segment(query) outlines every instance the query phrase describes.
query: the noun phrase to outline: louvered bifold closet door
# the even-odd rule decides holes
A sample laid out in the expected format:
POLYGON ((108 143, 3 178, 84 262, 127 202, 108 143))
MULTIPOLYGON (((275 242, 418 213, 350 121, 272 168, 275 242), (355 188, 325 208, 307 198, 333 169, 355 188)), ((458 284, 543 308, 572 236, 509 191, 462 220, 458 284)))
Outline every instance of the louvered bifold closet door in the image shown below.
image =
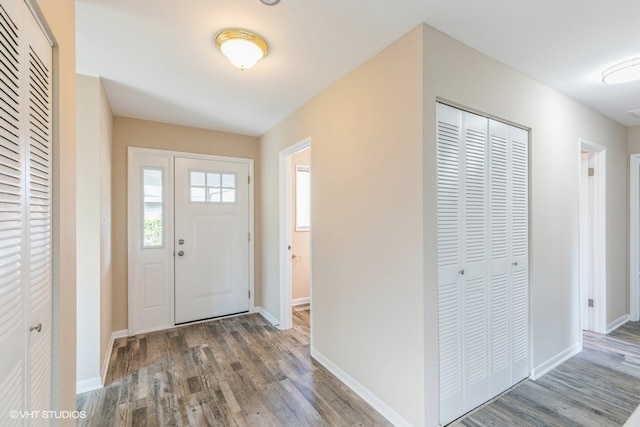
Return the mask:
POLYGON ((487 174, 487 118, 467 113, 438 103, 437 146, 437 167, 438 261, 439 355, 440 415, 441 421, 447 422, 487 400, 490 392, 489 359, 489 321, 486 307, 488 295, 487 276, 488 261, 487 250, 488 241, 487 174))
POLYGON ((527 376, 529 372, 528 351, 528 250, 527 131, 437 103, 437 180, 438 270, 440 424, 447 424, 497 395, 527 376))
POLYGON ((452 420, 463 413, 463 343, 461 339, 464 321, 462 314, 463 293, 462 256, 463 219, 462 214, 462 156, 460 150, 462 139, 462 112, 441 104, 437 105, 437 233, 439 347, 439 373, 440 421, 444 423, 452 420))
POLYGON ((511 286, 511 321, 512 333, 511 338, 512 380, 513 384, 529 376, 530 371, 529 350, 530 339, 529 334, 529 221, 528 166, 528 131, 510 126, 509 138, 511 151, 510 161, 511 191, 511 243, 512 247, 511 286))
POLYGON ((489 124, 490 158, 489 177, 490 188, 491 256, 490 276, 491 286, 491 352, 492 390, 493 394, 499 394, 529 375, 529 307, 528 284, 528 131, 490 119, 489 124))
MULTIPOLYGON (((51 46, 23 0, 3 0, 0 6, 0 348, 11 350, 0 352, 0 417, 7 423, 23 424, 22 420, 5 418, 10 410, 49 410, 51 406, 51 291, 52 284, 51 249, 51 218, 52 94, 52 67, 51 46)), ((34 417, 25 421, 29 425, 50 425, 45 417, 34 417)))
POLYGON ((463 302, 461 315, 464 319, 463 328, 463 373, 464 389, 463 400, 465 410, 472 409, 488 400, 491 396, 490 392, 489 349, 489 313, 487 309, 488 293, 488 265, 489 261, 488 248, 487 167, 487 118, 466 112, 463 116, 463 137, 461 151, 463 155, 464 199, 463 252, 462 298, 463 302))
MULTIPOLYGON (((27 93, 25 96, 27 109, 26 114, 25 135, 27 174, 27 201, 28 267, 25 272, 29 285, 29 294, 27 319, 29 325, 41 325, 41 332, 29 334, 28 351, 28 379, 29 391, 26 405, 31 410, 46 410, 51 408, 51 386, 52 292, 51 235, 52 157, 52 61, 51 48, 48 41, 31 15, 27 14, 25 21, 25 28, 28 35, 26 82, 27 93)), ((30 425, 48 425, 47 419, 38 418, 30 425)))
POLYGON ((0 3, 0 350, 0 425, 21 425, 21 420, 12 420, 8 416, 10 410, 19 410, 25 408, 24 395, 25 391, 24 382, 26 363, 25 332, 27 328, 24 313, 24 304, 26 293, 22 270, 25 241, 25 215, 24 146, 22 142, 22 128, 21 119, 25 107, 22 101, 24 60, 22 46, 23 33, 19 27, 17 19, 21 14, 19 1, 4 2, 0 3))

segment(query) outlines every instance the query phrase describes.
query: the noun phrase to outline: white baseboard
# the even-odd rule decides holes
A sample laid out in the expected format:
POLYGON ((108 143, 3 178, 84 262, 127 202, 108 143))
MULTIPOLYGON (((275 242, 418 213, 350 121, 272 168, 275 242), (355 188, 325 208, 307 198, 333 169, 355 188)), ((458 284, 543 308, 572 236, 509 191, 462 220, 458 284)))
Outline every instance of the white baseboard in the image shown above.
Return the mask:
POLYGON ((114 341, 119 338, 124 338, 128 336, 128 332, 126 329, 124 330, 113 331, 111 335, 107 350, 104 356, 101 371, 101 383, 100 388, 104 385, 110 361, 111 354, 113 349, 114 341))
POLYGON ((631 416, 626 422, 623 426, 624 427, 636 427, 640 426, 640 406, 638 406, 631 416))
POLYGON ((304 297, 302 298, 292 299, 291 304, 293 306, 303 305, 311 303, 310 302, 310 297, 304 297))
POLYGON ((611 323, 607 325, 606 334, 610 333, 630 320, 629 314, 625 314, 618 319, 611 323))
POLYGON ((253 310, 254 312, 258 312, 260 314, 270 323, 274 326, 276 326, 279 324, 279 320, 266 310, 260 306, 256 306, 253 310))
POLYGON ((413 425, 405 419, 386 404, 383 401, 323 355, 313 347, 311 349, 311 356, 328 370, 352 390, 395 426, 400 427, 406 426, 410 427, 413 425))
POLYGON ((84 380, 77 381, 76 386, 76 394, 79 394, 103 388, 103 383, 100 377, 95 377, 84 380))
POLYGON ((531 373, 531 379, 536 380, 540 378, 547 373, 580 352, 582 348, 580 343, 577 343, 572 346, 566 349, 560 353, 549 359, 533 369, 531 373))

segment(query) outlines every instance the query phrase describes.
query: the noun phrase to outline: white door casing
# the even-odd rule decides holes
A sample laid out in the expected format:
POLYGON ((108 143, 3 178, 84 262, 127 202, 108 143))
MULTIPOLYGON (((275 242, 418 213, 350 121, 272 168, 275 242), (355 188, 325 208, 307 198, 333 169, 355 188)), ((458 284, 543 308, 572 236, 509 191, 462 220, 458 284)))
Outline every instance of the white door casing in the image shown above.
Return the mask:
POLYGON ((197 159, 175 158, 175 322, 180 323, 249 311, 249 245, 251 238, 249 230, 249 166, 245 163, 240 163, 197 159))
MULTIPOLYGON (((294 220, 292 213, 292 205, 293 201, 292 188, 292 172, 291 157, 295 154, 311 147, 311 138, 309 137, 279 152, 279 205, 280 209, 279 220, 279 235, 280 281, 279 322, 276 326, 283 331, 292 327, 292 254, 291 249, 292 235, 292 231, 294 220)), ((311 300, 313 291, 312 279, 310 279, 310 288, 311 300)), ((313 343, 313 331, 310 337, 313 343)), ((310 277, 313 277, 311 270, 310 277)), ((314 267, 311 265, 310 270, 314 267)))
MULTIPOLYGON (((197 318, 190 315, 192 307, 188 307, 185 316, 176 318, 177 299, 183 296, 176 291, 176 283, 186 277, 184 270, 178 270, 188 262, 179 263, 188 259, 196 262, 193 272, 200 274, 207 269, 211 270, 215 265, 210 259, 197 261, 198 245, 205 253, 204 257, 211 255, 219 249, 202 248, 203 238, 216 233, 213 228, 206 228, 204 232, 196 232, 196 238, 176 237, 175 231, 186 224, 193 219, 187 215, 188 221, 175 218, 175 200, 188 198, 187 185, 181 195, 173 188, 180 183, 174 183, 177 171, 176 164, 195 164, 205 171, 213 164, 229 169, 240 168, 244 186, 238 188, 238 195, 243 197, 243 205, 246 209, 243 242, 244 248, 239 257, 247 266, 242 273, 246 286, 242 292, 244 305, 240 311, 233 305, 227 306, 225 315, 253 309, 253 290, 254 274, 253 267, 254 239, 248 237, 253 234, 253 182, 248 182, 253 172, 253 160, 133 147, 129 147, 128 184, 128 265, 129 335, 167 328, 182 322, 219 316, 219 312, 200 313, 197 318), (162 205, 163 231, 161 243, 155 242, 144 244, 144 192, 143 178, 145 170, 150 171, 156 182, 158 173, 162 172, 162 205), (184 251, 184 257, 177 256, 180 250, 184 251), (180 245, 178 239, 184 239, 184 244, 180 245)), ((147 201, 158 201, 158 189, 147 188, 147 201)), ((196 218, 196 227, 207 222, 207 218, 196 218)), ((218 226, 217 231, 224 233, 228 231, 218 226)), ((240 265, 234 258, 229 265, 240 265)), ((157 217, 157 210, 151 213, 157 217)), ((215 262, 224 259, 222 255, 215 262)), ((185 273, 190 276, 192 270, 185 273)))
MULTIPOLYGON (((592 331, 600 333, 608 333, 606 317, 606 191, 606 147, 583 139, 578 139, 579 150, 588 152, 588 167, 592 167, 595 175, 588 177, 588 199, 580 198, 580 210, 586 202, 589 213, 588 235, 589 249, 588 260, 579 259, 581 263, 580 270, 581 274, 587 269, 590 276, 591 296, 594 306, 590 310, 592 314, 592 331), (585 262, 591 264, 585 266, 585 262)), ((581 295, 580 306, 581 311, 588 310, 587 302, 590 297, 583 295, 582 286, 580 290, 581 295)), ((584 236, 581 229, 581 241, 584 236)), ((582 330, 582 321, 579 326, 582 330)))
POLYGON ((636 321, 640 320, 640 154, 632 154, 630 157, 630 167, 629 171, 630 179, 629 189, 630 221, 629 227, 630 239, 629 261, 630 295, 630 303, 629 312, 631 321, 636 321))
MULTIPOLYGON (((0 416, 5 417, 3 422, 21 426, 25 420, 8 418, 9 410, 51 410, 51 371, 52 305, 51 218, 53 115, 52 90, 52 52, 49 40, 23 1, 9 0, 0 4, 0 52, 2 59, 0 63, 0 169, 0 346, 5 350, 0 352, 0 416)), ((44 425, 48 422, 44 418, 32 420, 31 425, 44 425)))
POLYGON ((580 170, 580 201, 579 205, 580 213, 580 280, 581 292, 580 301, 582 330, 594 331, 594 314, 593 306, 590 306, 589 301, 595 298, 593 287, 593 268, 594 264, 593 241, 593 181, 589 176, 589 169, 593 167, 593 157, 591 153, 583 151, 580 155, 581 159, 580 170))

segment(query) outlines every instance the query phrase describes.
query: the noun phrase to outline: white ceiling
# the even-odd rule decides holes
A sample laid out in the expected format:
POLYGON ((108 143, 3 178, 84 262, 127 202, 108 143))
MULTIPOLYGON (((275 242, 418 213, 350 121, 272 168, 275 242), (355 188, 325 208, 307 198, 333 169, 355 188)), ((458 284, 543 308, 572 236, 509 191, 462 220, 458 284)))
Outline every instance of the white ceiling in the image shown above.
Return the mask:
POLYGON ((265 6, 257 0, 76 0, 77 72, 102 77, 114 114, 124 116, 257 136, 261 135, 329 86, 420 23, 425 22, 497 60, 592 107, 626 126, 640 125, 640 119, 629 114, 630 110, 640 109, 640 82, 606 86, 600 80, 600 71, 617 61, 640 56, 640 0, 283 0, 276 6, 265 6), (252 69, 241 71, 233 67, 214 46, 213 39, 218 32, 229 27, 247 28, 262 35, 270 45, 270 53, 252 69))

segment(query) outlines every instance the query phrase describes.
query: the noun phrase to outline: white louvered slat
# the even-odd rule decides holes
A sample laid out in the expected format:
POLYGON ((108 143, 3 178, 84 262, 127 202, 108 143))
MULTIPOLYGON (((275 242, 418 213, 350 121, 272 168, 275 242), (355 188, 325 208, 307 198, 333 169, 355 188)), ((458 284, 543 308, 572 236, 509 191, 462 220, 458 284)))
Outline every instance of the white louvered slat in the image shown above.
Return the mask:
POLYGON ((528 191, 527 184, 528 180, 527 155, 527 141, 522 138, 527 136, 525 131, 525 135, 511 141, 512 153, 512 218, 513 246, 512 250, 515 257, 526 257, 528 252, 528 191))
POLYGON ((8 366, 7 374, 0 379, 0 414, 2 414, 2 426, 12 427, 22 425, 23 421, 17 418, 13 419, 9 416, 10 411, 24 409, 23 394, 23 359, 18 359, 15 364, 8 366))
POLYGON ((438 171, 438 229, 438 265, 441 267, 449 265, 458 265, 460 253, 459 238, 459 209, 460 205, 459 196, 459 177, 460 173, 458 148, 460 137, 460 129, 450 123, 438 122, 438 157, 437 161, 438 171))
POLYGON ((513 360, 520 360, 528 357, 528 283, 526 269, 514 272, 512 280, 513 297, 512 298, 512 320, 511 320, 513 332, 513 360))
POLYGON ((24 192, 24 152, 21 137, 23 104, 21 100, 23 68, 22 64, 21 41, 22 34, 16 22, 19 9, 17 2, 1 2, 0 7, 0 348, 4 349, 0 354, 0 405, 6 410, 0 413, 2 417, 0 424, 11 421, 7 415, 9 410, 24 408, 23 390, 25 355, 24 287, 22 274, 23 263, 25 215, 24 192))
POLYGON ((51 81, 50 68, 31 46, 29 53, 29 153, 29 171, 30 185, 29 190, 30 250, 30 282, 31 310, 36 310, 43 304, 50 304, 51 292, 51 268, 50 257, 51 219, 50 215, 51 191, 51 143, 52 139, 51 128, 51 81))
POLYGON ((440 393, 443 398, 447 398, 459 395, 462 390, 462 374, 461 370, 462 356, 462 344, 459 338, 461 334, 461 319, 459 311, 459 302, 461 298, 460 286, 456 283, 439 286, 439 323, 441 331, 447 331, 439 334, 440 384, 440 393))
MULTIPOLYGON (((483 129, 474 129, 466 128, 464 142, 465 148, 465 263, 484 262, 487 255, 486 245, 487 241, 486 177, 486 119, 480 117, 480 122, 484 124, 483 129)), ((478 117, 474 116, 477 128, 478 117)), ((466 121, 468 125, 472 125, 466 121)))
POLYGON ((491 318, 492 326, 491 343, 492 365, 492 372, 497 373, 509 368, 510 362, 510 340, 509 336, 510 320, 509 295, 508 280, 507 274, 500 274, 492 277, 491 288, 491 318))
POLYGON ((46 385, 50 384, 51 355, 51 351, 49 347, 49 343, 51 339, 49 330, 43 333, 42 339, 38 340, 31 350, 30 355, 30 387, 31 393, 30 408, 33 410, 46 410, 50 408, 50 393, 47 387, 43 387, 43 384, 46 385))
POLYGON ((509 230, 508 221, 508 182, 507 178, 508 170, 508 147, 507 139, 492 133, 490 140, 490 148, 491 152, 490 163, 490 212, 491 254, 492 260, 506 260, 508 253, 508 234, 509 230))
POLYGON ((486 379, 488 375, 488 368, 487 364, 489 351, 488 350, 487 317, 486 278, 482 277, 471 280, 467 280, 465 288, 465 326, 464 331, 465 335, 464 340, 465 345, 464 350, 467 361, 465 369, 466 385, 468 386, 486 379))

